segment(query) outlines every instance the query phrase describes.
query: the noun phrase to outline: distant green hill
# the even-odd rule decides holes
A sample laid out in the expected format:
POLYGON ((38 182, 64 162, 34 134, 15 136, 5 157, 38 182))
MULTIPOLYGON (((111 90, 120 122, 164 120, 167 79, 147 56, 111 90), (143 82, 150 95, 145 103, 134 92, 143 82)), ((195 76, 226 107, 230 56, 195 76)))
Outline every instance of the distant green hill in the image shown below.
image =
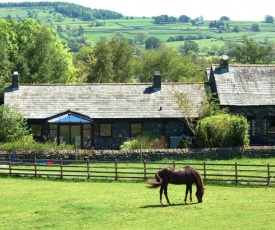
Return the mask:
POLYGON ((70 45, 75 40, 80 40, 84 43, 93 45, 97 43, 101 37, 109 38, 115 34, 119 33, 135 42, 136 46, 141 46, 145 45, 136 38, 142 33, 147 37, 154 36, 158 38, 167 45, 177 47, 184 44, 185 40, 193 40, 199 45, 202 55, 209 54, 218 54, 218 50, 228 41, 234 41, 241 42, 244 35, 255 40, 263 44, 270 42, 275 42, 275 24, 271 23, 250 21, 234 21, 226 20, 222 24, 218 18, 217 21, 204 21, 194 22, 192 19, 187 22, 181 22, 179 18, 169 18, 169 23, 165 22, 166 15, 156 16, 152 18, 140 18, 128 17, 116 12, 100 9, 93 9, 76 4, 61 2, 26 2, 22 3, 0 3, 0 17, 5 18, 11 18, 16 21, 23 20, 27 18, 34 18, 39 21, 49 23, 56 28, 60 37, 70 45), (258 24, 260 31, 254 31, 252 29, 253 24, 258 24))
MULTIPOLYGON (((114 11, 99 9, 92 9, 88 7, 84 7, 80 5, 72 3, 60 2, 30 2, 14 3, 11 2, 7 3, 0 3, 0 8, 12 8, 16 12, 22 10, 27 11, 27 15, 31 17, 38 17, 37 14, 39 10, 45 11, 49 10, 53 13, 59 13, 66 17, 74 18, 78 18, 84 21, 88 21, 98 19, 118 19, 124 16, 120 13, 114 12, 114 11)), ((7 12, 13 12, 8 10, 7 10, 7 12)), ((6 16, 10 14, 8 13, 6 16)))

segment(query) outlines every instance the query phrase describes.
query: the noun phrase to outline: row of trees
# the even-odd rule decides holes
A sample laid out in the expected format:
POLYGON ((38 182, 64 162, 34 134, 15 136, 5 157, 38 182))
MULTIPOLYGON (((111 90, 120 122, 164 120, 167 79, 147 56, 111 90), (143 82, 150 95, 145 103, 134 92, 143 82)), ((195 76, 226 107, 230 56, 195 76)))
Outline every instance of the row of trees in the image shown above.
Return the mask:
POLYGON ((100 9, 90 9, 92 8, 82 6, 78 4, 62 2, 51 2, 47 1, 43 2, 29 2, 25 1, 27 2, 16 3, 14 2, 0 3, 0 8, 7 7, 20 7, 31 8, 40 7, 45 9, 51 7, 54 11, 59 13, 65 16, 73 18, 78 18, 82 20, 87 21, 98 19, 116 19, 123 18, 123 15, 120 13, 108 10, 100 9))
POLYGON ((162 46, 145 50, 141 49, 139 56, 133 55, 134 52, 137 52, 137 48, 133 45, 132 41, 118 34, 110 40, 102 39, 93 49, 87 47, 81 50, 74 58, 74 62, 75 64, 82 74, 83 81, 90 82, 151 82, 153 73, 156 69, 161 72, 163 81, 168 82, 189 82, 204 81, 204 73, 203 68, 195 64, 189 56, 185 56, 177 50, 170 47, 162 46))

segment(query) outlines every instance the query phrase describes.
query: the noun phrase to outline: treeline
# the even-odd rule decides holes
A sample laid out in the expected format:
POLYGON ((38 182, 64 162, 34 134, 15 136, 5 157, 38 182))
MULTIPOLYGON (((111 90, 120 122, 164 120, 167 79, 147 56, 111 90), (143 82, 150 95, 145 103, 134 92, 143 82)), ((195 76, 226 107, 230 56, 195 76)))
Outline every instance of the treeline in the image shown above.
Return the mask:
POLYGON ((195 25, 204 24, 204 21, 202 16, 198 17, 194 19, 192 19, 188 16, 186 15, 182 15, 178 18, 172 16, 164 15, 159 15, 161 16, 157 16, 153 17, 155 25, 156 24, 162 24, 177 23, 186 23, 191 22, 192 25, 195 25))
POLYGON ((43 7, 41 8, 51 7, 57 12, 65 16, 73 18, 78 18, 85 21, 89 21, 97 19, 116 19, 123 18, 123 15, 120 13, 108 10, 100 9, 93 9, 76 4, 72 3, 60 2, 49 2, 45 1, 47 2, 29 2, 15 3, 11 2, 5 3, 0 3, 0 8, 13 7, 27 7, 25 8, 43 7))
POLYGON ((209 27, 210 29, 213 28, 224 30, 229 30, 230 28, 230 27, 228 22, 220 21, 212 21, 209 23, 209 27))

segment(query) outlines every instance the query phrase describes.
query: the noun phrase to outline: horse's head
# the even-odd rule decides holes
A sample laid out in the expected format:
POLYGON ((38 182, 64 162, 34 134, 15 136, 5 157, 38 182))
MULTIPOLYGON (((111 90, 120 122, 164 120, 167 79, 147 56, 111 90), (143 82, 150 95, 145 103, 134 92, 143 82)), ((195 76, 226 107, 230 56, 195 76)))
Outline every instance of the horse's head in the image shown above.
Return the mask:
POLYGON ((198 203, 202 203, 203 201, 202 197, 203 199, 204 190, 198 190, 196 193, 196 198, 197 196, 198 203))

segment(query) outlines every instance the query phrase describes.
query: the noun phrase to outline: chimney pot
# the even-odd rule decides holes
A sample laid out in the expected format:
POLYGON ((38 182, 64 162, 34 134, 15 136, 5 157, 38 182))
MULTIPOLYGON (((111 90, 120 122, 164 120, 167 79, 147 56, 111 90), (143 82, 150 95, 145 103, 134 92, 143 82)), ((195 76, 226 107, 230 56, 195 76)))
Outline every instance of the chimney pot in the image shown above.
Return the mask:
POLYGON ((229 59, 227 55, 222 55, 222 58, 220 60, 220 69, 224 71, 228 71, 229 67, 229 59))
POLYGON ((15 89, 19 89, 19 75, 17 71, 14 71, 14 72, 12 76, 12 88, 15 89))
POLYGON ((160 71, 155 71, 154 74, 153 86, 154 90, 160 90, 161 88, 161 76, 160 71))

